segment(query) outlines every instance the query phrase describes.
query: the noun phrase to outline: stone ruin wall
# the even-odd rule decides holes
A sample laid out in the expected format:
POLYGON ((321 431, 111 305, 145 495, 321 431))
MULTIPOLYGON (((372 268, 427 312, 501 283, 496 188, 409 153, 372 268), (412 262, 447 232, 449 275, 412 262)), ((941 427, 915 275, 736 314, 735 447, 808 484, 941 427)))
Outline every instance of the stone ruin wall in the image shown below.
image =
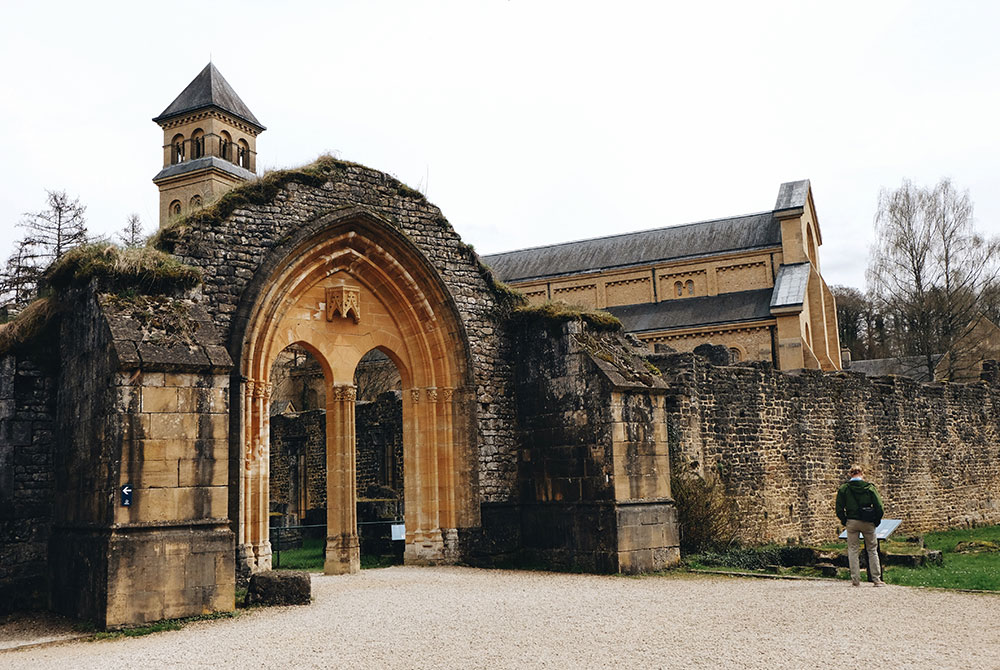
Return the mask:
POLYGON ((426 257, 437 270, 453 299, 468 335, 474 388, 470 389, 477 416, 478 462, 470 465, 478 471, 478 494, 481 501, 512 500, 516 494, 517 460, 512 397, 512 354, 501 335, 496 310, 496 294, 489 286, 472 249, 461 241, 439 209, 389 175, 355 164, 337 161, 326 185, 315 187, 293 181, 282 187, 268 205, 241 207, 222 222, 203 225, 194 223, 172 250, 183 262, 201 267, 204 273, 204 294, 220 328, 230 337, 229 330, 247 286, 266 263, 280 261, 269 256, 271 250, 321 214, 340 209, 361 207, 393 223, 426 257))
MULTIPOLYGON (((290 498, 299 488, 298 458, 305 455, 306 492, 307 510, 325 510, 326 506, 326 419, 324 410, 313 410, 292 415, 277 414, 270 417, 270 493, 271 511, 286 514, 295 508, 295 501, 290 498)), ((390 486, 402 494, 403 471, 402 434, 402 407, 400 393, 388 392, 380 395, 377 401, 358 402, 356 406, 357 488, 359 499, 366 498, 370 487, 390 486), (386 472, 386 465, 391 465, 393 470, 386 472), (387 451, 392 454, 387 460, 387 451)), ((311 523, 325 523, 325 514, 320 514, 311 523)), ((301 510, 297 523, 305 523, 301 510)))
POLYGON ((303 455, 306 476, 305 489, 306 509, 300 511, 297 519, 287 519, 288 524, 326 524, 326 410, 312 410, 292 415, 277 414, 270 417, 270 435, 269 458, 270 476, 269 483, 270 509, 272 513, 291 514, 297 503, 292 497, 303 483, 299 481, 298 461, 303 455))
POLYGON ((904 377, 867 378, 860 373, 804 371, 798 374, 780 373, 765 363, 715 367, 687 353, 652 358, 672 384, 668 423, 674 469, 718 474, 737 503, 749 541, 800 541, 814 543, 832 541, 840 531, 833 509, 835 493, 851 463, 858 462, 866 466, 866 478, 875 483, 885 499, 887 518, 902 518, 901 533, 919 532, 971 524, 1000 524, 1000 384, 982 382, 970 384, 921 384, 904 377))
POLYGON ((53 461, 56 443, 55 416, 56 381, 51 370, 38 364, 32 356, 19 353, 0 356, 0 616, 16 610, 43 607, 48 600, 48 546, 52 529, 52 516, 55 492, 53 461))

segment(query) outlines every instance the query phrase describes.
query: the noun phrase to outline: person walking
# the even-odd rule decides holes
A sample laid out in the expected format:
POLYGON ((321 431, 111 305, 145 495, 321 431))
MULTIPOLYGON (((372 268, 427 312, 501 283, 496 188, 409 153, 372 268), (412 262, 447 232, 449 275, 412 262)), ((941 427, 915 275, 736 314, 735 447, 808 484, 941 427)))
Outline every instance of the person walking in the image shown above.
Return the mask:
POLYGON ((860 569, 859 562, 860 536, 863 535, 868 557, 868 574, 875 587, 886 586, 881 577, 881 568, 877 550, 876 529, 884 514, 883 502, 874 485, 863 480, 863 469, 858 465, 852 465, 849 470, 850 479, 838 489, 835 507, 837 517, 846 528, 847 533, 848 555, 852 585, 856 587, 860 586, 860 569))

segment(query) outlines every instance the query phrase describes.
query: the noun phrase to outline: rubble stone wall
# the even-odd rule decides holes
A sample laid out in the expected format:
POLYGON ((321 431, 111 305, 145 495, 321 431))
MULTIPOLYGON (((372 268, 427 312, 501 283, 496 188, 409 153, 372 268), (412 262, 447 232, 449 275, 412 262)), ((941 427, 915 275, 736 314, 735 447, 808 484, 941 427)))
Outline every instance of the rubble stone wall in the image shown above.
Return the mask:
POLYGON ((48 600, 48 545, 51 532, 54 491, 53 459, 56 441, 55 418, 56 382, 54 371, 41 367, 29 355, 8 354, 0 358, 0 616, 16 610, 44 607, 48 600))
POLYGON ((840 530, 834 512, 834 496, 852 462, 866 467, 866 478, 877 485, 886 502, 886 517, 902 519, 901 532, 917 532, 973 524, 1000 523, 1000 386, 985 381, 971 384, 921 384, 902 377, 868 378, 859 373, 804 371, 797 374, 781 373, 762 363, 715 367, 687 353, 652 358, 672 383, 667 416, 674 470, 719 476, 738 505, 749 540, 823 542, 834 539, 840 530))

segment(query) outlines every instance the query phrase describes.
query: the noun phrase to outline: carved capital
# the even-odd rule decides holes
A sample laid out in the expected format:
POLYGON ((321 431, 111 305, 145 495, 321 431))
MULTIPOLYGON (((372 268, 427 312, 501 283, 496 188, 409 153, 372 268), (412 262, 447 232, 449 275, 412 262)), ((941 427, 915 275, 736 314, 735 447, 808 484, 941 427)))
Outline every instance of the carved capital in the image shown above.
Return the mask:
POLYGON ((416 404, 419 402, 421 393, 419 388, 415 388, 410 390, 411 398, 413 403, 416 404))
POLYGON ((332 396, 334 400, 341 401, 356 401, 356 388, 352 385, 337 385, 332 387, 332 396))
POLYGON ((435 387, 427 387, 426 392, 427 398, 429 402, 433 403, 437 402, 438 398, 438 389, 435 387))
POLYGON ((441 399, 443 402, 448 403, 452 402, 455 389, 446 387, 440 389, 441 399))

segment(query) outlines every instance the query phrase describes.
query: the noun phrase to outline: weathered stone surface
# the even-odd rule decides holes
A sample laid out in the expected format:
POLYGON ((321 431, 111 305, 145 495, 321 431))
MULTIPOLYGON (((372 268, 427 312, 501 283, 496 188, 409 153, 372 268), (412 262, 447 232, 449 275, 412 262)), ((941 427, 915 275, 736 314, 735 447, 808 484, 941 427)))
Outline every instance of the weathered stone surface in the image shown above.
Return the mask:
POLYGON ((55 416, 56 382, 51 371, 27 354, 7 354, 0 359, 0 615, 19 609, 42 607, 47 600, 47 558, 52 519, 54 488, 53 461, 56 444, 55 416))
POLYGON ((311 579, 309 573, 302 571, 266 571, 254 574, 250 578, 245 603, 249 605, 306 605, 311 603, 311 579))
POLYGON ((671 384, 667 408, 671 456, 674 466, 718 475, 737 503, 750 541, 828 542, 840 532, 833 511, 833 498, 851 463, 860 462, 885 499, 886 517, 902 519, 905 532, 918 532, 969 524, 1000 523, 1000 387, 983 382, 971 384, 918 383, 902 377, 870 378, 851 372, 826 373, 808 370, 793 374, 777 372, 768 364, 752 363, 720 367, 685 353, 650 357, 671 384))

